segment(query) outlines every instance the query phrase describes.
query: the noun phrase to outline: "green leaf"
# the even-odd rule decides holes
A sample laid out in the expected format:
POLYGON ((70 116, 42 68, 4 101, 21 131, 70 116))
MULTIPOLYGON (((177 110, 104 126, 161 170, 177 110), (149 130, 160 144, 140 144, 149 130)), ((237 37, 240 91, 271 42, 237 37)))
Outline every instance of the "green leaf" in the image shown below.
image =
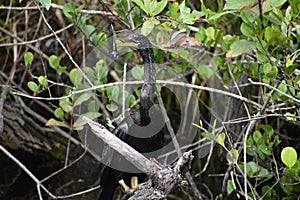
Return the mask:
POLYGON ((74 2, 70 2, 72 3, 68 3, 64 5, 63 10, 64 15, 70 20, 74 19, 75 15, 75 12, 76 6, 74 2))
POLYGON ((253 161, 246 163, 247 172, 246 170, 247 175, 251 177, 253 176, 258 172, 259 168, 259 166, 254 162, 253 161))
POLYGON ((264 63, 263 70, 263 71, 267 78, 275 78, 278 72, 278 68, 276 66, 272 66, 270 63, 266 63, 265 65, 264 63))
MULTIPOLYGON (((179 10, 179 6, 178 2, 174 2, 176 3, 171 3, 170 7, 169 8, 170 14, 172 18, 177 19, 179 18, 180 14, 179 10)), ((300 31, 300 28, 299 29, 300 31)))
POLYGON ((62 127, 69 128, 69 127, 65 122, 59 121, 53 118, 51 118, 46 124, 46 126, 57 126, 62 127))
POLYGON ((83 119, 84 116, 90 118, 88 119, 92 119, 92 120, 97 118, 101 116, 101 113, 97 112, 86 112, 88 113, 81 114, 75 122, 74 121, 73 127, 76 128, 81 128, 81 125, 82 127, 85 123, 86 125, 86 123, 83 119))
POLYGON ((153 13, 153 16, 160 14, 164 9, 166 7, 168 0, 163 0, 159 2, 158 2, 157 6, 155 8, 155 10, 154 8, 152 15, 153 13))
POLYGON ((226 0, 225 7, 224 5, 224 10, 233 9, 240 10, 248 8, 248 7, 251 8, 256 5, 257 1, 258 0, 226 0))
POLYGON ((232 11, 227 11, 219 13, 217 13, 208 18, 209 22, 211 20, 215 20, 219 18, 224 15, 234 13, 238 11, 234 10, 230 10, 232 11))
POLYGON ((83 77, 80 71, 76 68, 72 69, 70 73, 70 77, 69 77, 71 82, 72 82, 74 86, 78 86, 80 85, 83 78, 83 77))
POLYGON ((272 127, 273 126, 261 124, 260 127, 260 128, 264 130, 266 134, 267 133, 268 134, 268 138, 270 138, 274 133, 274 131, 272 127))
POLYGON ((60 64, 61 57, 59 57, 55 55, 51 55, 48 62, 49 62, 50 67, 56 70, 59 68, 60 64))
POLYGON ((107 82, 107 77, 109 70, 108 66, 104 65, 104 61, 103 60, 99 60, 96 64, 95 69, 98 81, 99 81, 99 85, 101 82, 102 84, 107 82))
MULTIPOLYGON (((150 6, 145 6, 143 2, 140 0, 133 0, 133 2, 139 6, 146 14, 150 14, 150 6)), ((150 3, 150 0, 145 0, 145 3, 150 3)))
POLYGON ((63 72, 66 72, 64 71, 68 68, 65 66, 61 67, 60 66, 57 70, 57 72, 60 76, 63 72))
POLYGON ((152 10, 152 1, 148 0, 143 0, 144 8, 145 6, 145 11, 147 14, 151 14, 152 10))
POLYGON ((24 62, 26 67, 30 64, 31 65, 34 58, 33 54, 30 52, 26 52, 24 55, 24 62))
POLYGON ((238 56, 242 54, 248 53, 252 51, 256 48, 255 42, 244 40, 239 40, 237 41, 236 41, 230 46, 230 50, 227 52, 226 57, 234 57, 238 56))
POLYGON ((28 88, 32 91, 36 93, 37 92, 39 92, 39 87, 35 82, 31 81, 30 80, 27 84, 28 88))
MULTIPOLYGON (((86 25, 82 31, 84 32, 85 36, 91 39, 93 38, 91 38, 96 32, 94 31, 96 31, 95 27, 91 25, 86 25)), ((94 40, 93 42, 95 42, 94 40)))
POLYGON ((209 39, 211 40, 215 40, 215 29, 212 27, 208 27, 206 30, 206 34, 209 39))
POLYGON ((118 106, 114 104, 107 104, 106 107, 110 112, 113 112, 117 110, 118 108, 118 106))
POLYGON ((88 111, 91 112, 97 112, 100 108, 100 107, 97 101, 95 100, 91 100, 90 102, 89 100, 88 107, 88 111))
POLYGON ((258 150, 262 152, 264 154, 269 156, 273 154, 272 153, 271 151, 266 144, 263 143, 258 145, 258 150))
POLYGON ((47 80, 45 76, 39 76, 38 79, 39 83, 45 88, 49 87, 48 86, 47 80))
POLYGON ((269 60, 267 56, 263 53, 261 51, 257 50, 256 54, 256 58, 257 57, 259 61, 264 62, 268 62, 269 60))
POLYGON ((227 194, 229 195, 236 189, 234 185, 234 183, 230 178, 227 183, 227 187, 226 191, 227 189, 227 194))
POLYGON ((285 80, 282 80, 278 87, 279 91, 280 89, 281 91, 286 93, 288 89, 287 88, 285 80))
POLYGON ((266 12, 270 11, 275 8, 282 6, 287 0, 267 0, 269 1, 264 1, 262 8, 263 11, 266 12))
MULTIPOLYGON (((150 0, 152 1, 149 0, 150 4, 150 15, 153 16, 153 12, 157 6, 158 3, 157 0, 150 0)), ((148 2, 148 0, 144 0, 144 2, 148 2)))
POLYGON ((51 0, 35 0, 35 1, 40 3, 47 9, 45 10, 49 10, 49 9, 51 5, 51 0))
POLYGON ((243 22, 240 28, 240 29, 243 34, 244 35, 248 37, 255 37, 255 31, 251 28, 253 27, 251 27, 247 24, 243 22))
POLYGON ((114 87, 113 88, 111 95, 112 93, 111 98, 111 99, 117 102, 118 102, 119 98, 119 97, 123 96, 120 94, 120 87, 116 87, 118 86, 114 87))
POLYGON ((155 25, 151 19, 146 20, 143 24, 142 29, 142 31, 141 29, 142 34, 147 35, 152 31, 155 26, 155 25))
POLYGON ((129 106, 132 106, 133 104, 136 100, 135 96, 131 94, 129 97, 128 103, 129 101, 129 106))
POLYGON ((243 21, 248 24, 252 24, 254 22, 255 18, 255 17, 254 13, 250 10, 242 10, 240 13, 240 15, 243 21))
POLYGON ((70 113, 73 111, 72 103, 68 100, 70 99, 61 99, 59 103, 59 106, 65 111, 63 112, 70 113))
POLYGON ((227 153, 226 158, 227 161, 229 162, 227 163, 236 164, 238 159, 239 154, 238 156, 238 150, 236 149, 232 149, 227 153))
POLYGON ((253 140, 257 143, 262 136, 262 135, 259 131, 255 131, 253 134, 253 140))
POLYGON ((215 135, 213 133, 209 132, 201 132, 201 135, 205 138, 209 140, 215 140, 215 135))
POLYGON ((296 162, 297 160, 297 154, 296 150, 292 147, 285 147, 281 152, 281 159, 282 161, 287 167, 292 168, 296 162))
POLYGON ((82 104, 84 102, 90 99, 93 95, 93 93, 91 92, 87 92, 82 94, 77 98, 76 99, 74 104, 73 107, 75 107, 82 104))
POLYGON ((143 67, 136 66, 138 67, 134 67, 132 70, 132 75, 135 79, 140 80, 144 79, 143 78, 144 72, 143 67))
POLYGON ((225 138, 225 133, 220 133, 222 134, 219 134, 216 140, 220 145, 224 146, 225 138))
POLYGON ((64 112, 61 108, 57 108, 54 112, 55 117, 59 119, 65 118, 64 117, 64 112))

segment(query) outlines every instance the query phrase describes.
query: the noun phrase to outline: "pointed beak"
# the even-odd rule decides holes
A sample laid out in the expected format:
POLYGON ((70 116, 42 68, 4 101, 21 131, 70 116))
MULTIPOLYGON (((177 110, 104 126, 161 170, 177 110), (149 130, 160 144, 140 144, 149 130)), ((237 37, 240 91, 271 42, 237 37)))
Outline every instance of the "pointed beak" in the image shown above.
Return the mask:
POLYGON ((137 47, 138 45, 138 43, 134 40, 131 38, 130 39, 130 35, 134 32, 127 30, 120 32, 116 35, 118 39, 122 41, 123 42, 119 44, 119 46, 130 47, 137 47))
POLYGON ((138 45, 136 43, 132 42, 123 42, 125 43, 120 43, 119 46, 130 47, 135 47, 138 45))

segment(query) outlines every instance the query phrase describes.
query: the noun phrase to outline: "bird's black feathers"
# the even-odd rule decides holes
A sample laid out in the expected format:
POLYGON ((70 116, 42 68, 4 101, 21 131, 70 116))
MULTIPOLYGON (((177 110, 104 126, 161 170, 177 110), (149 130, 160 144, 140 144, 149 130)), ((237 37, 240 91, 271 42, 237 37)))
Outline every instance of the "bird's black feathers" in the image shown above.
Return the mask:
MULTIPOLYGON (((155 105, 155 98, 154 94, 156 90, 156 73, 154 61, 154 56, 151 44, 145 36, 132 33, 126 36, 126 40, 134 43, 135 44, 134 48, 139 51, 144 63, 144 83, 141 90, 140 109, 124 119, 112 133, 118 137, 136 150, 141 153, 151 153, 146 155, 153 157, 157 156, 159 150, 163 145, 163 132, 164 120, 158 105, 155 105)), ((123 179, 127 185, 130 185, 130 180, 132 176, 137 176, 140 182, 146 178, 146 175, 142 173, 136 173, 139 171, 122 156, 116 156, 117 152, 114 152, 114 155, 111 161, 111 166, 122 166, 125 171, 118 170, 108 166, 103 170, 100 183, 102 190, 98 199, 99 200, 112 200, 116 186, 118 187, 118 181, 123 179)))

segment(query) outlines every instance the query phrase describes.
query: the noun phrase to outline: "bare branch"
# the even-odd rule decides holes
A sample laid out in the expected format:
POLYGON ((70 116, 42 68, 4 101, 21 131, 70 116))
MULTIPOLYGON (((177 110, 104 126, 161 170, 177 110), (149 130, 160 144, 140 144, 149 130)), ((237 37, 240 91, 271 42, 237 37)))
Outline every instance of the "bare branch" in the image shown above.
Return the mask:
POLYGON ((102 140, 112 148, 118 152, 125 158, 130 162, 136 166, 137 168, 146 174, 150 176, 157 172, 157 171, 161 169, 161 168, 156 162, 152 161, 151 161, 131 147, 127 144, 122 141, 117 137, 109 131, 102 125, 93 121, 87 117, 83 117, 83 120, 88 123, 88 124, 92 129, 93 130, 95 135, 102 140))

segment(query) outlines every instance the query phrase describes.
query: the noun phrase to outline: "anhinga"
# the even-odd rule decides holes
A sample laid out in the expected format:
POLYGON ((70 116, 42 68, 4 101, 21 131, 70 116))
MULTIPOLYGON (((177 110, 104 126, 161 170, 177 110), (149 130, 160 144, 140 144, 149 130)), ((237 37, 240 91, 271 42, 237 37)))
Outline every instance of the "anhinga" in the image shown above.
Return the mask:
MULTIPOLYGON (((151 43, 149 41, 144 35, 131 33, 122 33, 121 38, 128 42, 122 46, 131 46, 139 52, 143 60, 144 66, 144 82, 141 89, 140 104, 139 110, 130 114, 130 116, 126 117, 112 133, 141 153, 154 152, 160 149, 163 145, 163 134, 162 130, 157 131, 147 126, 155 120, 164 121, 158 106, 154 106, 155 102, 156 80, 156 71, 154 61, 154 55, 151 43), (147 127, 148 131, 139 131, 138 127, 147 127)), ((98 199, 99 200, 112 200, 115 190, 119 185, 118 181, 123 179, 128 186, 132 176, 137 176, 141 181, 146 178, 146 175, 141 173, 137 174, 118 170, 106 166, 102 174, 100 183, 102 190, 98 199)), ((115 162, 120 162, 119 166, 123 166, 122 162, 128 162, 124 159, 117 158, 119 159, 115 162)))

